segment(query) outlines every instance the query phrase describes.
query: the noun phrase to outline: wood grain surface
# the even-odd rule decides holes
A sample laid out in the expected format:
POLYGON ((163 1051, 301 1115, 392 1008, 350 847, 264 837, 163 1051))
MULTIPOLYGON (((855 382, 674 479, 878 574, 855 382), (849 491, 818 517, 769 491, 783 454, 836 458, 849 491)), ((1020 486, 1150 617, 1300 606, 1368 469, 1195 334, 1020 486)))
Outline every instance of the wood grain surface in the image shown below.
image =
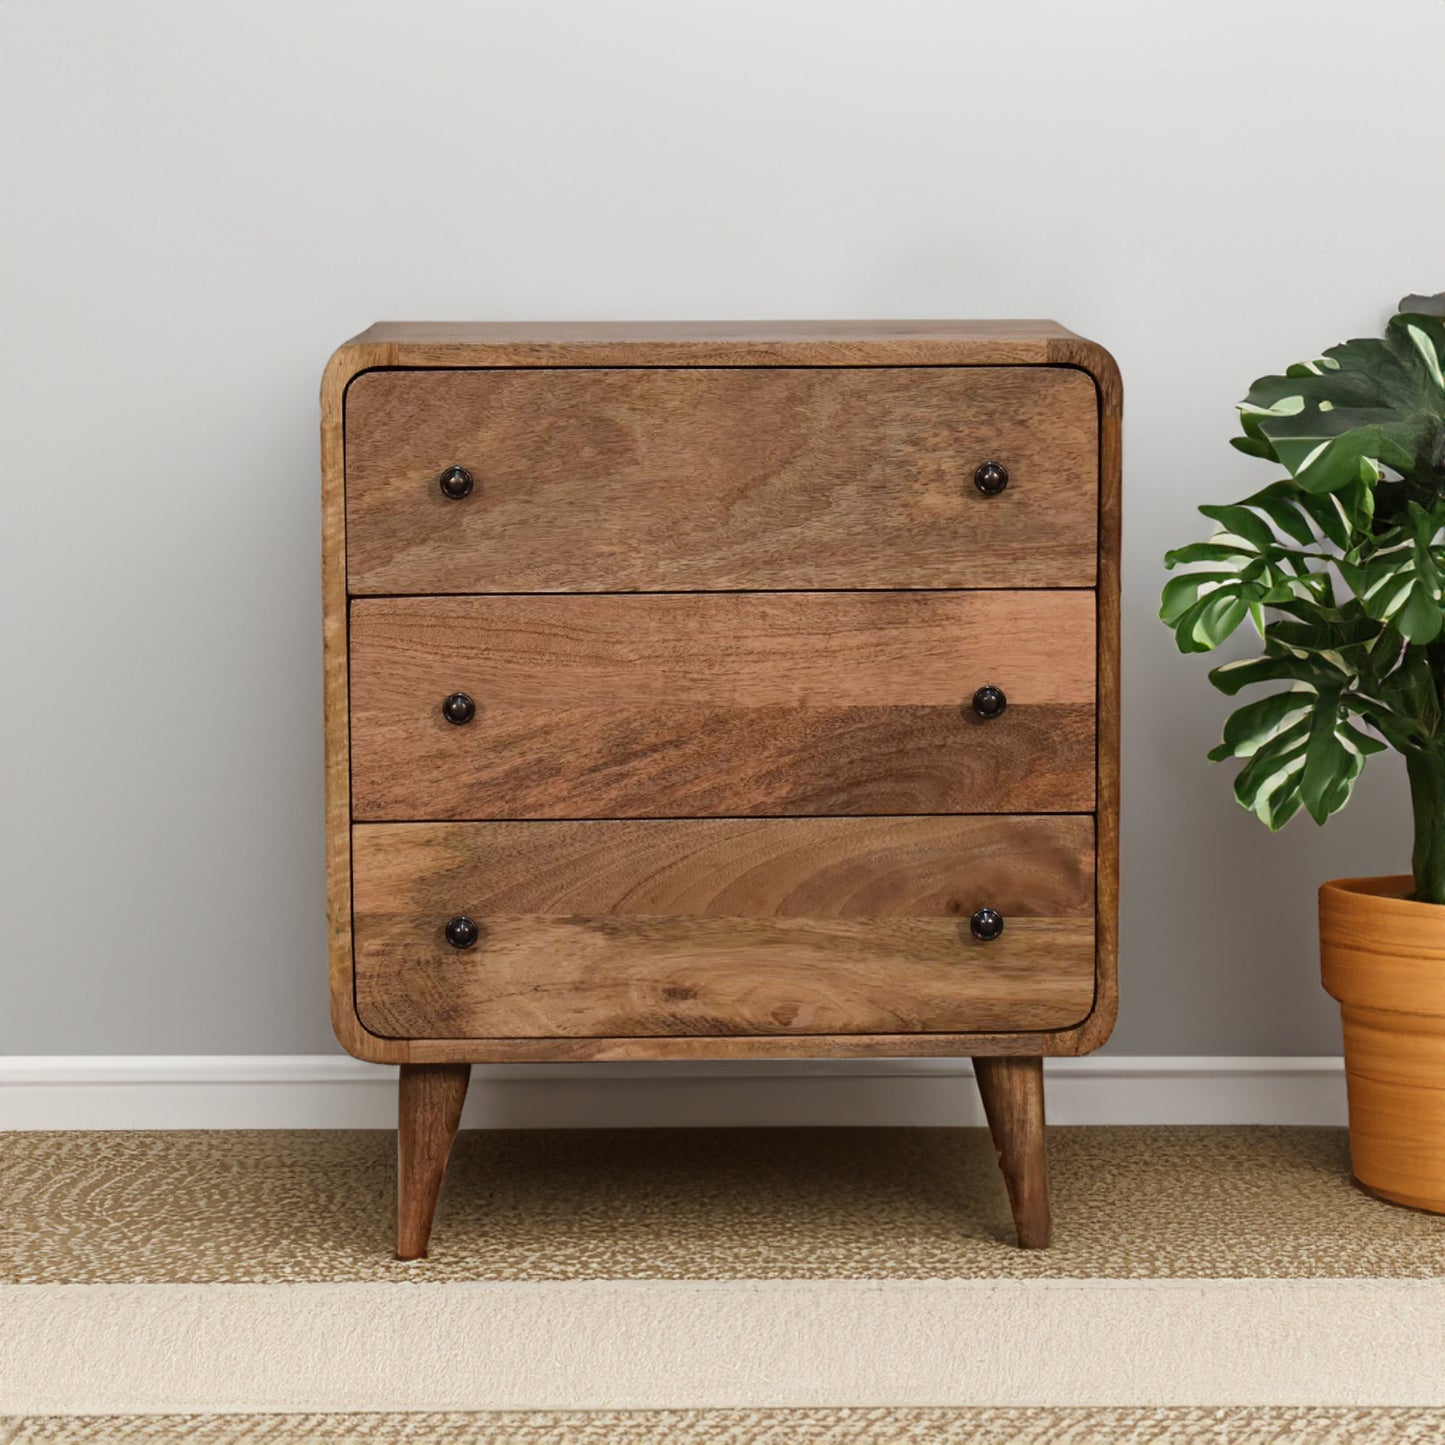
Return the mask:
POLYGON ((979 1057, 973 1060, 976 1079, 1008 1193, 1019 1245, 1024 1248, 1047 1248, 1052 1234, 1046 1147, 1044 1078, 1041 1057, 979 1057))
POLYGON ((1090 378, 1068 367, 714 368, 516 370, 374 371, 354 381, 346 397, 348 569, 353 594, 404 594, 731 589, 1092 586, 1096 577, 1097 406, 1090 378), (1001 494, 984 497, 973 483, 974 470, 989 459, 1007 467, 1011 481, 1001 494), (442 495, 437 477, 454 463, 473 472, 476 490, 460 501, 442 495))
POLYGON ((356 600, 351 609, 352 784, 357 820, 930 812, 1085 811, 1093 802, 1094 599, 1088 592, 741 594, 356 600), (984 722, 970 708, 974 691, 987 683, 1003 689, 1010 703, 1003 716, 984 722), (456 690, 474 698, 478 715, 463 727, 445 721, 440 702, 456 690))
POLYGON ((1096 376, 1110 363, 1104 350, 1054 322, 1036 319, 821 320, 544 322, 379 322, 341 346, 334 359, 350 363, 353 376, 368 368, 440 369, 505 367, 856 366, 949 365, 955 366, 1074 365, 1096 376))
POLYGON ((615 351, 633 365, 663 365, 654 352, 643 355, 623 348, 684 347, 670 356, 713 365, 710 347, 727 347, 734 358, 770 360, 772 347, 801 347, 797 360, 817 365, 828 364, 831 347, 864 365, 907 359, 899 348, 942 347, 955 363, 997 364, 1046 360, 1045 345, 1061 338, 1080 338, 1059 323, 1041 318, 904 318, 808 319, 773 318, 738 320, 699 319, 502 321, 452 320, 375 322, 345 346, 387 347, 394 353, 381 365, 427 365, 422 349, 429 346, 479 365, 511 364, 541 356, 558 365, 601 364, 592 351, 615 351))
POLYGON ((369 367, 382 364, 394 348, 353 342, 335 352, 324 370, 320 392, 321 516, 321 553, 326 883, 330 1007, 333 1030, 345 1049, 366 1058, 373 1045, 355 1015, 351 923, 351 820, 349 700, 349 618, 346 571, 344 396, 352 377, 369 367))
POLYGON ((470 1064, 404 1064, 400 1070, 398 1098, 396 1257, 410 1261, 426 1255, 434 1217, 449 1157, 459 1126, 470 1079, 470 1064))
POLYGON ((1093 824, 1088 817, 612 821, 374 825, 355 829, 356 990, 359 1018, 373 1032, 409 1037, 570 1037, 883 1032, 1066 1027, 1086 1013, 1093 999, 1093 824), (969 932, 968 917, 982 905, 997 908, 1007 920, 1002 938, 982 944, 969 932), (459 950, 446 943, 444 924, 459 913, 474 919, 482 935, 475 946, 459 950))
POLYGON ((1118 934, 1120 876, 1120 822, 1121 800, 1120 727, 1122 701, 1121 652, 1122 442, 1123 386, 1114 357, 1097 344, 1071 334, 1049 343, 1051 358, 1057 363, 1075 366, 1090 375, 1097 391, 1099 414, 1099 445, 1098 580, 1096 590, 1096 790, 1095 795, 1097 866, 1096 997, 1093 1011, 1071 1040, 1072 1051, 1082 1055, 1106 1043, 1115 1025, 1118 1007, 1118 934))
POLYGON ((666 1059, 1076 1055, 1096 1048, 1110 1036, 1117 1010, 1118 817, 1119 803, 1119 582, 1122 387, 1116 363, 1105 348, 1049 321, 935 321, 595 323, 380 323, 341 346, 329 360, 321 387, 328 890, 332 1016, 337 1037, 351 1054, 381 1063, 666 1059), (1076 1027, 937 1033, 570 1038, 393 1038, 370 1031, 357 1015, 352 941, 350 747, 345 418, 348 391, 359 377, 387 368, 417 371, 550 367, 884 367, 923 366, 1073 368, 1093 385, 1098 416, 1097 613, 1097 855, 1096 982, 1092 1009, 1076 1027))

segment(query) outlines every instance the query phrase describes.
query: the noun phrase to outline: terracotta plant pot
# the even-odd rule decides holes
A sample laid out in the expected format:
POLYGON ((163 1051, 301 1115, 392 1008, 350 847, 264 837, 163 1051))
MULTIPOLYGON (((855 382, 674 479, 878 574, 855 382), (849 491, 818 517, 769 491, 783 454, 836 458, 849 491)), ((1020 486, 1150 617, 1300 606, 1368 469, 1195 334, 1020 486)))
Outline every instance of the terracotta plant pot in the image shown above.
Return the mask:
POLYGON ((1320 888, 1320 929, 1323 982, 1327 991, 1341 1003, 1348 1093, 1351 1156, 1354 1175, 1371 1192, 1392 1202, 1445 1214, 1445 905, 1411 901, 1412 878, 1394 876, 1329 881, 1320 888))

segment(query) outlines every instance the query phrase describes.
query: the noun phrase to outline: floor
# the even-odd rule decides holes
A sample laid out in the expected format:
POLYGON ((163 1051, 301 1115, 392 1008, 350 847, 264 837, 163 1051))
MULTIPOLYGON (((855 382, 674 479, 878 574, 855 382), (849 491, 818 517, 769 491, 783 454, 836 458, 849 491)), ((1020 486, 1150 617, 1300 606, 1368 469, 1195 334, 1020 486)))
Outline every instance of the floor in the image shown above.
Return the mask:
POLYGON ((1427 1409, 1224 1408, 1186 1409, 843 1409, 458 1413, 430 1414, 111 1417, 50 1417, 0 1423, 0 1445, 148 1445, 183 1441, 188 1445, 423 1445, 1439 1445, 1445 1433, 1445 1413, 1427 1409))
MULTIPOLYGON (((1350 1183, 1343 1131, 1277 1128, 1052 1129, 1056 1245, 1047 1252, 1019 1252, 986 1133, 947 1129, 473 1132, 458 1139, 429 1259, 403 1265, 390 1256, 394 1139, 384 1132, 35 1133, 0 1136, 7 1213, 0 1268, 11 1328, 0 1322, 0 1360, 28 1391, 0 1424, 0 1442, 106 1440, 456 1442, 626 1441, 742 1445, 904 1441, 1051 1442, 1445 1442, 1445 1296, 1445 1219, 1384 1206, 1350 1183), (444 1370, 394 1414, 385 1389, 363 1398, 419 1329, 398 1313, 424 1307, 424 1320, 450 1320, 437 1347, 480 1362, 461 1399, 447 1399, 444 1370), (1322 1371, 1313 1384, 1288 1364, 1317 1354, 1322 1371), (812 1363, 799 1341, 815 1329, 829 1344, 812 1363), (573 1323, 586 1341, 573 1359, 558 1344, 573 1323), (259 1339, 289 1308, 295 1333, 259 1339), (216 1364, 256 1339, 257 1358, 216 1364), (857 1358, 808 1394, 851 1349, 857 1358), (356 1333, 359 1319, 381 1333, 370 1343, 356 1333)), ((425 1355, 407 1366, 409 1380, 427 1376, 425 1355)))
POLYGON ((1015 1249, 1008 1207, 986 1131, 970 1129, 465 1131, 454 1149, 428 1259, 406 1264, 391 1257, 395 1137, 384 1131, 40 1132, 1 1136, 12 1242, 0 1256, 0 1281, 11 1283, 262 1283, 287 1281, 697 1279, 1437 1278, 1445 1275, 1445 1218, 1383 1206, 1349 1182, 1347 1135, 1335 1129, 1136 1127, 1050 1130, 1056 1242, 1047 1252, 1015 1249))

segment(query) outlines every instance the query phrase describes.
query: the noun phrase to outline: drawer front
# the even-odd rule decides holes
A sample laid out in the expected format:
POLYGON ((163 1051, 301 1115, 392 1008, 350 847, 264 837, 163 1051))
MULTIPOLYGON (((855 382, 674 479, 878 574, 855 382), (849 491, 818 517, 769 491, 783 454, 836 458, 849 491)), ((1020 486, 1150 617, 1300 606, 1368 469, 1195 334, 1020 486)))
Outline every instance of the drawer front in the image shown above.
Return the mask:
POLYGON ((1097 398, 1092 380, 1079 370, 1045 367, 764 368, 373 371, 352 381, 345 399, 347 570, 351 594, 395 594, 931 587, 1091 587, 1097 574, 1097 398), (974 472, 989 460, 1006 467, 1009 484, 994 496, 979 492, 974 472), (470 494, 450 500, 438 485, 443 470, 460 465, 474 477, 470 494))
POLYGON ((1094 799, 1095 594, 991 591, 363 599, 351 607, 352 805, 357 820, 631 817, 1089 811, 1094 799), (983 685, 1002 689, 1007 707, 991 720, 976 716, 971 699, 983 685), (441 703, 458 692, 473 700, 475 715, 460 725, 447 720, 441 703))
POLYGON ((373 1033, 412 1038, 508 1038, 958 1032, 1068 1027, 1089 1014, 1094 992, 1094 833, 1090 817, 887 818, 366 824, 353 828, 355 985, 358 1016, 373 1033), (985 905, 1004 915, 1003 933, 987 943, 973 937, 969 917, 985 905), (447 943, 446 925, 460 915, 477 924, 477 940, 465 949, 447 943))

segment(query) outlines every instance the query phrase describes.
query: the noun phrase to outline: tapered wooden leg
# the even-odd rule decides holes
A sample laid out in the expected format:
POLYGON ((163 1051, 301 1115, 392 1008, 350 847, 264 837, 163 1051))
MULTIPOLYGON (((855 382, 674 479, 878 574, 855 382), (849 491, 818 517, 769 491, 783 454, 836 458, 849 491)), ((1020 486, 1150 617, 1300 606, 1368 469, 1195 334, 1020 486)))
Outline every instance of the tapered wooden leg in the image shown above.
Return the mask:
POLYGON ((1025 1248, 1046 1248, 1050 1242, 1051 1224, 1045 1139, 1045 1116, 1042 1059, 1038 1057, 985 1057, 972 1060, 987 1119, 1008 1192, 1019 1244, 1025 1248))
POLYGON ((465 1064, 402 1065, 400 1070, 398 1146, 397 1257, 408 1261, 425 1255, 447 1162, 459 1125, 470 1076, 470 1066, 465 1064))

